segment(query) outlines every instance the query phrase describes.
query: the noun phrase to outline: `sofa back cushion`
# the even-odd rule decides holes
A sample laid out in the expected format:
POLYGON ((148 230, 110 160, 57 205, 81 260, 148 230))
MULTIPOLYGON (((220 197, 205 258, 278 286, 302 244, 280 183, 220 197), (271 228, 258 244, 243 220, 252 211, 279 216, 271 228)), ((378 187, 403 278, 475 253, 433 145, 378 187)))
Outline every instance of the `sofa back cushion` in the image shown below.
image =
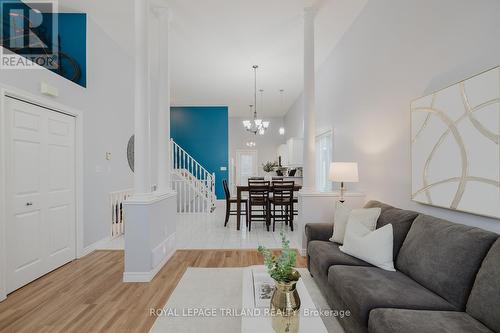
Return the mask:
POLYGON ((365 208, 381 208, 382 212, 389 209, 393 209, 394 207, 383 203, 378 201, 373 200, 368 202, 367 202, 364 207, 365 208))
POLYGON ((470 296, 468 300, 466 310, 470 315, 483 323, 495 332, 500 332, 500 238, 494 244, 487 254, 476 277, 470 296))
POLYGON ((396 268, 416 281, 445 299, 460 310, 464 310, 466 303, 476 275, 485 256, 498 235, 494 233, 477 228, 454 223, 425 215, 419 215, 414 221, 399 253, 396 263, 396 268))
POLYGON ((411 211, 399 209, 377 201, 370 201, 365 206, 365 208, 381 208, 381 212, 377 224, 377 229, 381 228, 388 224, 392 224, 393 228, 393 256, 395 261, 401 248, 401 247, 413 222, 419 213, 411 211))

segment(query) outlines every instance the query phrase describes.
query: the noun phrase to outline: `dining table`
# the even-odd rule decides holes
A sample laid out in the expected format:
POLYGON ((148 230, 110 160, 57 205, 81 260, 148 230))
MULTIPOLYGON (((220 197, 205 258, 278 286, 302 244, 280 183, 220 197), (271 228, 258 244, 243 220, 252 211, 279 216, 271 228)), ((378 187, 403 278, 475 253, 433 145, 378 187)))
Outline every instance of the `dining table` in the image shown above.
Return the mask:
MULTIPOLYGON (((244 192, 248 192, 250 187, 248 186, 250 185, 238 185, 237 187, 236 185, 237 198, 236 196, 237 203, 236 201, 237 207, 237 230, 240 230, 241 226, 241 211, 242 193, 244 192)), ((294 185, 294 192, 298 192, 303 188, 301 187, 303 186, 295 184, 297 185, 294 185)), ((270 193, 273 193, 273 186, 271 183, 270 188, 270 193)), ((292 212, 293 210, 293 202, 292 204, 292 212)))

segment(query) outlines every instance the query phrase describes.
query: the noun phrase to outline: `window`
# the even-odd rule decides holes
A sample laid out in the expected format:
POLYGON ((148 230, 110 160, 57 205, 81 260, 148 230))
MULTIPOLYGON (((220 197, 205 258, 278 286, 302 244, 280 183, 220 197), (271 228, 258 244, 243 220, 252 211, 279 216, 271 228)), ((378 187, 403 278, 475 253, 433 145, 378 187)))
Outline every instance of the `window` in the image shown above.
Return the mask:
POLYGON ((321 134, 316 137, 316 186, 318 191, 323 192, 328 192, 332 190, 332 183, 329 179, 329 170, 330 164, 333 159, 333 136, 331 130, 321 134))

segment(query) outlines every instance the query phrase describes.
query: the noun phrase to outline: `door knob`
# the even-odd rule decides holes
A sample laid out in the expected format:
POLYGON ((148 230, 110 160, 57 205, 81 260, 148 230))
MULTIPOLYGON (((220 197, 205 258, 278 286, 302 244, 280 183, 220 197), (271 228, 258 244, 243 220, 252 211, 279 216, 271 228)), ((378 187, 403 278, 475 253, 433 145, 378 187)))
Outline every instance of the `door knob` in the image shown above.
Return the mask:
POLYGON ((33 202, 28 202, 27 201, 26 206, 32 206, 33 204, 33 202))

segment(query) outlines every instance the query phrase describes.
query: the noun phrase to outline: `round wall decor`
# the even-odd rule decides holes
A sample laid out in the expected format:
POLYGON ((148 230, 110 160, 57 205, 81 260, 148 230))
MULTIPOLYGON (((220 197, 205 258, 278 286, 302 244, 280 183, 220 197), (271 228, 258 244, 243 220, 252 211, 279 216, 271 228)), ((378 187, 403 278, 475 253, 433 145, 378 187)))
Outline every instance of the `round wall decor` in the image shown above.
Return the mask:
POLYGON ((132 135, 129 140, 128 142, 127 149, 127 158, 129 166, 132 172, 134 172, 134 147, 135 135, 132 135))

